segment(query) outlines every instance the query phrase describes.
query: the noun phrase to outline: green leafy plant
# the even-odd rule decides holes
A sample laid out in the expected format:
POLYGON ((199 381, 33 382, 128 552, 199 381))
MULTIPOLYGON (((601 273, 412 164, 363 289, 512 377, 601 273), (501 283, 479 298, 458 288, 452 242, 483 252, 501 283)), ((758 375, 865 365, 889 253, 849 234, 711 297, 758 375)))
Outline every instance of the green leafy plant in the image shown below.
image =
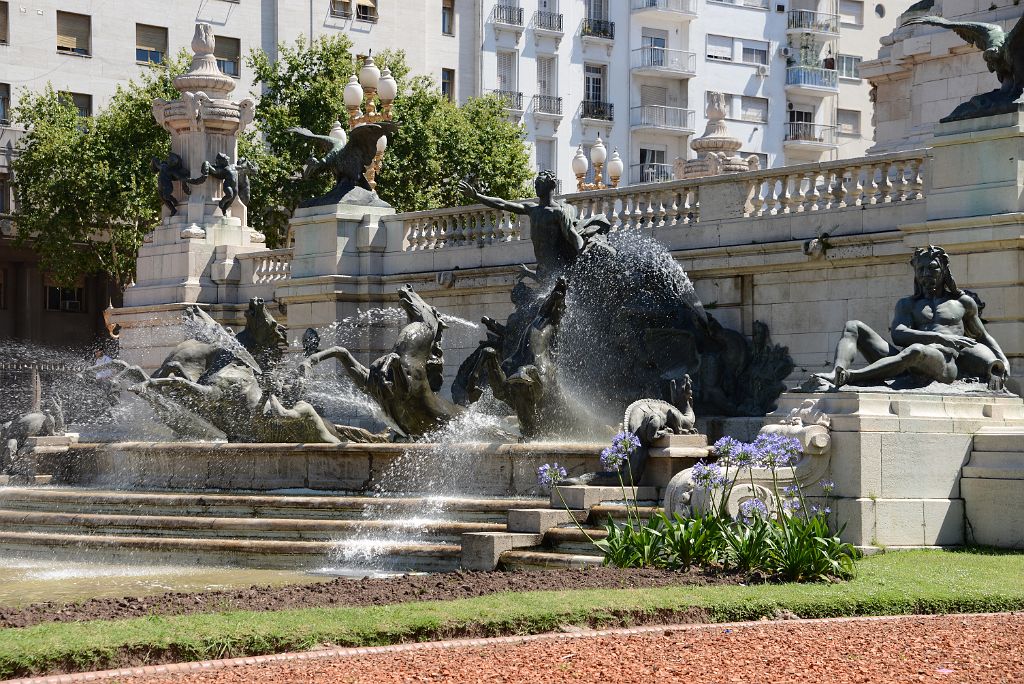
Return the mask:
POLYGON ((662 528, 664 565, 668 569, 684 571, 694 566, 707 566, 717 564, 723 545, 723 528, 720 518, 713 516, 698 516, 686 519, 676 512, 670 520, 664 513, 658 513, 664 521, 662 528))

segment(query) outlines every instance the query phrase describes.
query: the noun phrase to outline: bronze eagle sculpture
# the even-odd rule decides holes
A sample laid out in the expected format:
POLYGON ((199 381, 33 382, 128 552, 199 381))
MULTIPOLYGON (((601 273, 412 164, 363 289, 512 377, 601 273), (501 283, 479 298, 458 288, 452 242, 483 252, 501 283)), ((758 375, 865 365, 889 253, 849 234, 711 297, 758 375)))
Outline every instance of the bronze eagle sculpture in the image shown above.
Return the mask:
POLYGON ((357 188, 364 190, 364 201, 356 202, 362 204, 379 202, 365 175, 366 170, 372 163, 377 152, 378 139, 386 136, 390 142, 398 130, 398 125, 390 120, 377 123, 361 124, 350 131, 347 139, 315 134, 304 128, 292 128, 287 131, 308 138, 319 145, 325 154, 321 159, 311 155, 303 171, 303 178, 315 177, 330 172, 335 178, 335 187, 324 196, 305 202, 303 206, 318 206, 340 202, 357 188))
POLYGON ((910 19, 901 26, 925 25, 941 27, 952 31, 972 46, 980 49, 989 71, 995 73, 1002 87, 994 91, 974 96, 971 100, 960 105, 948 116, 940 121, 945 122, 996 115, 1016 111, 1018 99, 1024 91, 1024 16, 1009 32, 1005 32, 1000 25, 984 22, 952 21, 939 16, 931 15, 910 19))

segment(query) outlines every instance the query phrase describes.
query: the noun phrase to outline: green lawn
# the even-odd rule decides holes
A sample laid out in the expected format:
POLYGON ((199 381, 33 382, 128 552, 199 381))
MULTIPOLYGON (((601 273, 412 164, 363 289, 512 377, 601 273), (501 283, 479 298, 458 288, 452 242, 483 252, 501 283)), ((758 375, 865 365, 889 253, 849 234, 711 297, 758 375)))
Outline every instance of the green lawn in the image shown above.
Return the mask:
POLYGON ((565 624, 586 625, 628 624, 679 619, 699 619, 710 622, 758 619, 784 609, 803 617, 1024 610, 1024 554, 969 552, 913 551, 881 554, 859 561, 857 578, 844 584, 826 584, 695 587, 504 594, 447 602, 411 603, 377 607, 314 609, 273 612, 236 612, 172 617, 152 617, 118 621, 38 625, 30 628, 0 630, 0 679, 47 672, 106 668, 143 660, 151 663, 253 655, 312 648, 321 645, 379 645, 469 635, 527 634, 548 631, 565 624))

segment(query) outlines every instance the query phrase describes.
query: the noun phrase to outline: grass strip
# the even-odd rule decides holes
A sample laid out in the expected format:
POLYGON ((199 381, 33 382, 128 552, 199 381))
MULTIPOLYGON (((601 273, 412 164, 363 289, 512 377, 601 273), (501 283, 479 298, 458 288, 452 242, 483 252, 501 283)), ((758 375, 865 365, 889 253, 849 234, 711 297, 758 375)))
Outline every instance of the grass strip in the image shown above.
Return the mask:
POLYGON ((248 611, 79 623, 54 623, 0 631, 0 678, 109 668, 132 665, 245 656, 314 648, 322 645, 367 646, 465 636, 527 634, 554 630, 565 624, 600 626, 679 620, 716 622, 758 619, 785 610, 805 618, 842 616, 1006 611, 1024 609, 1024 554, 969 552, 912 551, 881 554, 859 562, 857 578, 842 584, 803 584, 509 593, 445 602, 428 602, 369 607, 302 609, 272 612, 248 611))

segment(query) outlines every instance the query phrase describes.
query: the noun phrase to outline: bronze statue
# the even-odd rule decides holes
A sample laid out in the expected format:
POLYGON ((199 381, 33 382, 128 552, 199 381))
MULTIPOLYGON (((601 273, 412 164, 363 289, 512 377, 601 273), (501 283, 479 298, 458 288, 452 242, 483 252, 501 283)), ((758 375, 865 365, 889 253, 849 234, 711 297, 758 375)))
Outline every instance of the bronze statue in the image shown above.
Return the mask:
POLYGON ((547 284, 561 275, 581 255, 596 247, 614 255, 615 251, 605 238, 612 225, 603 214, 580 219, 575 207, 553 197, 558 183, 552 171, 543 171, 536 176, 535 187, 538 201, 515 202, 483 195, 468 178, 459 181, 459 188, 468 196, 488 207, 530 217, 530 232, 537 264, 535 275, 539 282, 547 284))
POLYGON ((224 217, 236 198, 241 201, 243 205, 248 206, 250 199, 250 187, 248 177, 250 173, 254 173, 258 171, 256 166, 243 157, 239 158, 237 162, 232 163, 229 156, 223 153, 219 153, 212 164, 205 160, 201 167, 201 175, 197 178, 187 181, 192 184, 199 184, 206 181, 210 176, 223 181, 222 186, 222 197, 218 205, 224 217))
POLYGON ((351 200, 355 199, 357 204, 384 204, 376 195, 365 175, 375 158, 379 139, 386 136, 389 141, 397 134, 398 125, 390 120, 377 123, 363 124, 352 128, 347 141, 326 135, 317 135, 304 128, 290 128, 289 132, 311 139, 323 149, 324 155, 322 159, 312 155, 308 160, 303 171, 303 178, 312 178, 329 172, 335 177, 335 187, 324 196, 306 201, 302 206, 319 206, 338 203, 345 199, 351 200), (364 192, 354 192, 358 188, 364 192))
MULTIPOLYGON (((987 383, 991 390, 1003 390, 1010 363, 998 344, 987 331, 979 315, 979 306, 972 296, 957 287, 949 268, 949 257, 942 248, 930 246, 916 250, 911 262, 915 275, 914 295, 898 300, 891 326, 892 345, 862 322, 854 320, 847 323, 836 352, 835 367, 831 373, 817 374, 811 379, 837 389, 847 385, 873 385, 908 373, 921 380, 949 384, 958 379, 975 378, 987 383), (860 369, 850 369, 858 351, 866 358, 870 365, 860 369)), ((818 389, 806 385, 804 389, 818 389)))
POLYGON ((951 30, 971 45, 983 51, 983 57, 990 72, 995 73, 1001 84, 1000 89, 977 95, 961 104, 948 116, 940 120, 944 122, 989 116, 1017 111, 1017 101, 1024 91, 1024 17, 1007 33, 997 24, 981 22, 951 21, 939 16, 931 15, 909 19, 901 26, 924 25, 937 26, 951 30))
POLYGON ((174 181, 181 182, 182 191, 186 196, 192 192, 189 186, 189 174, 184 165, 182 158, 177 154, 172 152, 165 161, 154 156, 151 161, 151 169, 158 174, 158 193, 161 200, 170 210, 170 215, 174 217, 177 213, 177 201, 174 195, 174 181))

